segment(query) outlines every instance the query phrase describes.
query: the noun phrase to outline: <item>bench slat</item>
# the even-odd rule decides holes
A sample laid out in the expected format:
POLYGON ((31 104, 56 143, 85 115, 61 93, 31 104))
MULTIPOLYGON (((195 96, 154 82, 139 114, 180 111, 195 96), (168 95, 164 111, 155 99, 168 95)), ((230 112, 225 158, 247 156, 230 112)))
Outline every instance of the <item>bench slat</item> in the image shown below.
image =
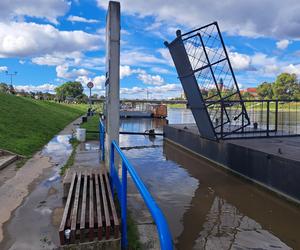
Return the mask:
POLYGON ((60 241, 61 245, 64 245, 65 243, 65 238, 64 233, 65 227, 67 220, 68 215, 70 210, 71 201, 73 193, 76 177, 76 172, 74 172, 71 183, 67 199, 63 215, 59 230, 60 241))
POLYGON ((94 184, 93 175, 91 172, 89 176, 90 176, 89 181, 90 179, 89 186, 90 190, 89 197, 89 231, 89 239, 91 242, 94 238, 94 194, 93 189, 94 191, 94 184))
POLYGON ((108 193, 110 205, 112 213, 113 218, 114 230, 114 237, 117 238, 119 237, 119 221, 116 210, 114 203, 113 196, 111 191, 110 184, 107 174, 108 173, 104 170, 103 172, 105 180, 108 193))
POLYGON ((98 239, 101 240, 102 238, 102 225, 103 227, 102 220, 101 203, 100 197, 100 193, 99 188, 100 190, 98 178, 98 173, 95 173, 95 181, 96 197, 97 218, 98 226, 98 239))
POLYGON ((87 203, 86 205, 87 193, 87 177, 88 177, 87 173, 84 173, 84 183, 82 197, 81 215, 80 226, 80 238, 82 242, 84 239, 84 234, 86 222, 86 211, 87 203))
POLYGON ((106 239, 109 239, 110 237, 110 228, 111 224, 110 223, 110 219, 108 207, 106 195, 105 187, 102 174, 101 172, 100 177, 101 189, 103 202, 104 212, 105 217, 106 231, 106 239))
POLYGON ((75 240, 76 234, 77 216, 79 202, 79 198, 81 182, 81 172, 79 172, 77 179, 76 191, 74 201, 73 209, 71 219, 71 239, 74 240, 75 240))
POLYGON ((117 239, 120 237, 120 222, 116 208, 112 191, 110 185, 109 174, 103 167, 102 169, 92 170, 86 170, 83 172, 75 172, 73 175, 61 223, 59 230, 59 234, 61 245, 70 244, 78 244, 79 238, 81 242, 90 241, 94 241, 96 236, 99 241, 104 239, 109 240, 111 236, 117 239), (65 233, 65 229, 71 229, 70 240, 66 242, 65 233))

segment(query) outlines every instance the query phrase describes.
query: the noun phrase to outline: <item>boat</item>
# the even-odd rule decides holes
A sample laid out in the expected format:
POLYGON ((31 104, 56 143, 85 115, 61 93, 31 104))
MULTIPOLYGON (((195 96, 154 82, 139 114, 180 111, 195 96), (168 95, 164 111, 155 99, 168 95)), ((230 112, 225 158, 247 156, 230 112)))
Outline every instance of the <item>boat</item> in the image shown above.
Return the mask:
POLYGON ((148 103, 139 105, 133 107, 129 104, 122 104, 121 106, 120 113, 120 117, 123 118, 159 118, 163 119, 167 117, 167 106, 163 104, 151 104, 148 103))

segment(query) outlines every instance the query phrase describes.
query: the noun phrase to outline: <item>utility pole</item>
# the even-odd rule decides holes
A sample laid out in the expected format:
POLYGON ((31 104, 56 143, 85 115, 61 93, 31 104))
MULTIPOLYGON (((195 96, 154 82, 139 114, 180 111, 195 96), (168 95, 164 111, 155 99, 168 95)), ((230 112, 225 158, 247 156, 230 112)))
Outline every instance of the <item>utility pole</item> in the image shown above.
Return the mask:
POLYGON ((18 74, 17 73, 16 71, 12 73, 9 73, 9 71, 6 71, 6 75, 10 76, 10 85, 13 86, 13 84, 12 77, 18 74))

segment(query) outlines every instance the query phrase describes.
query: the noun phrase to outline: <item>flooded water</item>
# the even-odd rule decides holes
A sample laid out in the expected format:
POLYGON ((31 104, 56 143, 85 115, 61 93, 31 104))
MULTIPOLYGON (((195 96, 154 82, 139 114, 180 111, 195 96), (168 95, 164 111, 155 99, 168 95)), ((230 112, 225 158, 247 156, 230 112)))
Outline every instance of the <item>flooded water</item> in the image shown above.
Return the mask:
MULTIPOLYGON (((49 157, 54 167, 47 170, 32 184, 30 195, 25 199, 21 206, 14 211, 12 219, 7 224, 5 227, 5 240, 1 242, 0 249, 21 250, 44 249, 53 249, 57 247, 59 242, 57 228, 60 221, 55 221, 56 208, 60 208, 63 207, 61 178, 59 174, 60 168, 63 166, 70 155, 72 150, 71 144, 69 143, 70 135, 57 135, 44 147, 41 153, 41 156, 49 157)), ((58 218, 61 218, 61 214, 59 214, 58 218)))
MULTIPOLYGON (((127 156, 133 164, 166 216, 171 230, 176 249, 300 249, 300 212, 299 208, 240 178, 235 176, 208 162, 165 141, 159 136, 151 139, 145 136, 121 135, 120 144, 127 156)), ((147 119, 122 119, 121 130, 126 131, 144 131, 154 127, 158 133, 162 129, 163 121, 147 119)), ((169 123, 193 123, 193 118, 189 110, 183 109, 169 109, 169 123)))
MULTIPOLYGON (((120 135, 120 144, 129 159, 162 209, 167 218, 176 248, 185 250, 194 249, 300 249, 300 212, 299 208, 240 178, 233 175, 210 163, 163 140, 160 135, 155 138, 139 135, 120 135)), ((58 244, 57 228, 60 222, 61 212, 56 216, 59 221, 55 221, 56 208, 63 208, 61 180, 59 174, 60 167, 64 164, 71 152, 72 148, 69 142, 70 135, 58 135, 45 146, 41 154, 46 157, 50 157, 54 167, 46 170, 41 177, 32 184, 31 193, 14 213, 12 218, 5 227, 5 241, 1 242, 0 249, 54 249, 58 244)), ((124 119, 121 124, 121 131, 145 131, 153 128, 160 133, 166 121, 151 119, 124 119)), ((194 120, 190 111, 185 109, 169 109, 169 123, 193 123, 194 120)))

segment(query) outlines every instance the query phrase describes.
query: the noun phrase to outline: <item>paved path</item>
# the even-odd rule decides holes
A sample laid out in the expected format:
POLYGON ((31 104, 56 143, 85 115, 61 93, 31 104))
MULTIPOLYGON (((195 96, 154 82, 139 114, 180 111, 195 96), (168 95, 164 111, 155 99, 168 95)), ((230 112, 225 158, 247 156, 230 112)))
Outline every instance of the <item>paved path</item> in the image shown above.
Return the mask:
MULTIPOLYGON (((41 151, 39 151, 30 159, 15 173, 7 175, 13 177, 4 181, 0 187, 0 244, 3 239, 3 227, 6 222, 11 218, 13 211, 21 205, 24 200, 32 190, 30 188, 33 183, 41 176, 46 169, 49 169, 54 166, 54 164, 49 157, 41 154, 41 151)), ((62 131, 59 133, 62 135, 71 134, 75 128, 74 124, 79 123, 81 118, 78 118, 69 125, 62 131)))

